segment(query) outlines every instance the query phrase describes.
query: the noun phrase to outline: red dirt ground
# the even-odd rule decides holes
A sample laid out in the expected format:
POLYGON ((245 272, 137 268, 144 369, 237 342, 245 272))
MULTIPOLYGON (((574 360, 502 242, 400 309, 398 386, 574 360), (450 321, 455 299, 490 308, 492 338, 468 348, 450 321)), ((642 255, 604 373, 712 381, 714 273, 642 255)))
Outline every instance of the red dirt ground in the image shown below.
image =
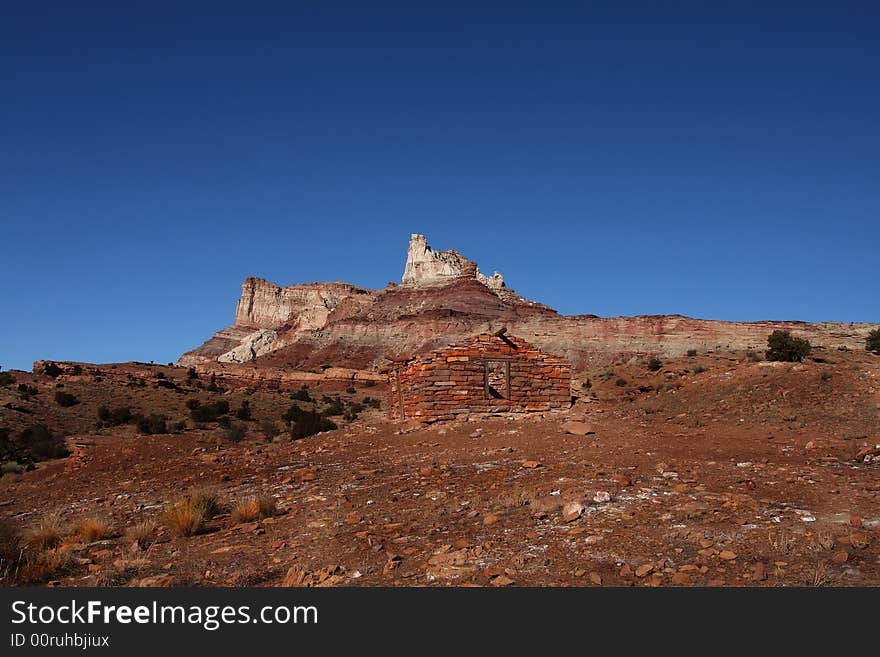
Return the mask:
MULTIPOLYGON (((544 417, 494 418, 414 428, 388 422, 381 411, 370 410, 342 428, 294 442, 267 443, 253 421, 243 443, 224 443, 213 425, 172 435, 138 435, 133 427, 94 430, 96 405, 128 402, 144 411, 186 417, 185 400, 196 394, 207 400, 214 394, 187 389, 186 393, 84 380, 63 383, 82 403, 65 410, 51 403, 52 380, 16 373, 18 381, 36 382, 41 390, 26 421, 36 418, 68 431, 77 447, 71 458, 38 464, 36 471, 0 477, 0 515, 22 530, 52 516, 63 526, 98 516, 111 523, 113 536, 91 543, 69 538, 60 547, 70 558, 44 579, 58 585, 253 585, 438 586, 675 585, 750 586, 807 585, 874 586, 880 584, 880 462, 857 460, 858 450, 880 443, 880 358, 867 353, 818 350, 803 364, 753 362, 743 354, 710 354, 667 361, 656 374, 637 363, 583 373, 575 380, 581 397, 570 413, 544 417), (162 509, 190 489, 207 486, 215 490, 224 508, 199 535, 178 538, 160 524, 162 509), (229 512, 236 501, 265 492, 277 498, 279 514, 261 521, 235 524, 229 512), (134 547, 120 535, 127 527, 150 518, 160 523, 142 547, 134 547), (569 419, 584 419, 596 433, 576 436, 561 429, 569 419)), ((259 390, 249 395, 256 419, 276 419, 290 405, 289 392, 259 390)), ((353 397, 384 397, 384 386, 358 389, 353 397)), ((2 422, 17 428, 24 421, 6 408, 2 422)), ((186 370, 163 368, 169 378, 182 382, 186 370)), ((239 391, 225 395, 235 409, 247 393, 239 391)))

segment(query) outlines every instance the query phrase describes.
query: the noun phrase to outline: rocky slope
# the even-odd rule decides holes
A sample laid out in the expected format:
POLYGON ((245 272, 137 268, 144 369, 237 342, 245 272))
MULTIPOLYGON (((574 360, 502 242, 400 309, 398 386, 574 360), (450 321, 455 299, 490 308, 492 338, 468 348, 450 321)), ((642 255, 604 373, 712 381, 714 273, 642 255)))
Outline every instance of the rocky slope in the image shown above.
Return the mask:
POLYGON ((788 330, 820 347, 862 349, 866 334, 878 325, 865 323, 731 322, 695 319, 678 315, 601 318, 592 315, 562 316, 551 308, 523 298, 505 285, 502 275, 484 276, 475 264, 453 250, 433 251, 423 235, 411 235, 401 286, 391 284, 383 290, 370 290, 343 283, 317 283, 284 287, 253 277, 244 282, 233 325, 222 330, 201 346, 181 356, 180 365, 208 364, 212 362, 251 363, 257 366, 309 369, 330 365, 359 368, 378 368, 389 358, 436 348, 452 341, 505 326, 513 333, 548 351, 565 356, 581 367, 650 354, 677 356, 690 350, 709 351, 748 349, 764 350, 768 334, 776 329, 788 330))

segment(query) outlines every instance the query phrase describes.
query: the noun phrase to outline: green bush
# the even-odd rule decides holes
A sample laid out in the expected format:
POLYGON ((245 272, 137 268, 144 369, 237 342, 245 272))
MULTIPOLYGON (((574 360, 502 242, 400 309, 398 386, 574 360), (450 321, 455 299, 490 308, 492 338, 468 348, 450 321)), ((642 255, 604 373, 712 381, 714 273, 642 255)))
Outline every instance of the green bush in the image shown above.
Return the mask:
POLYGON ((348 387, 345 392, 350 395, 352 395, 356 394, 356 389, 353 387, 348 387))
POLYGON ((618 378, 615 382, 615 385, 619 387, 624 387, 628 384, 626 380, 622 378, 618 378))
POLYGON ((768 349, 765 354, 768 361, 799 362, 803 360, 811 351, 811 345, 808 340, 792 336, 788 331, 775 330, 768 338, 768 349))
POLYGON ((874 352, 880 352, 880 329, 876 329, 871 331, 868 335, 866 339, 866 350, 874 352))
POLYGON ((662 361, 655 356, 650 358, 647 364, 647 369, 652 372, 658 372, 662 367, 662 361))
POLYGON ((697 349, 687 349, 687 356, 689 357, 693 357, 697 356, 697 349))
POLYGON ((368 396, 363 399, 363 405, 371 407, 375 409, 380 409, 381 403, 378 398, 372 398, 368 396))
POLYGON ((75 395, 59 390, 55 394, 55 400, 58 405, 62 407, 70 407, 77 404, 79 401, 75 395))
POLYGON ((0 372, 0 387, 4 387, 8 386, 12 384, 16 381, 15 377, 9 372, 0 372))

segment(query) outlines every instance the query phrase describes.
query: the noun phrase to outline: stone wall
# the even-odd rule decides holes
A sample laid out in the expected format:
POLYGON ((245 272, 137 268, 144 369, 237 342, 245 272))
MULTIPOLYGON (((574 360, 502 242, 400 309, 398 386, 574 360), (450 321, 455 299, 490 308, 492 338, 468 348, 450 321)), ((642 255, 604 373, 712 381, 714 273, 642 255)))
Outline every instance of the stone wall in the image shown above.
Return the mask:
POLYGON ((394 420, 413 419, 428 422, 452 419, 460 415, 501 414, 524 412, 539 412, 570 407, 571 401, 571 365, 564 359, 545 353, 517 337, 482 334, 467 343, 436 350, 421 358, 390 367, 389 413, 394 420), (487 389, 487 362, 489 362, 490 380, 499 390, 487 389))

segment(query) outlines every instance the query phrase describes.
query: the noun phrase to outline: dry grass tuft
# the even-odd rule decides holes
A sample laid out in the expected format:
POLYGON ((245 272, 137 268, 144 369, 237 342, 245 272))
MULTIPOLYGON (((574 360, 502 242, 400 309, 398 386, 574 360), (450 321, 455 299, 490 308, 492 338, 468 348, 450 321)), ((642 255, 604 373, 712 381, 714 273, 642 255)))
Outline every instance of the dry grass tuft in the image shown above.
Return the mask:
POLYGON ((190 536, 198 533, 202 530, 204 523, 218 513, 220 509, 219 501, 216 493, 208 489, 197 489, 185 498, 180 500, 166 508, 163 514, 164 523, 174 532, 182 536, 190 536))
POLYGON ((142 549, 150 544, 150 540, 157 528, 157 523, 152 520, 147 520, 135 524, 127 528, 124 533, 124 539, 127 544, 137 543, 142 549))
POLYGON ((21 584, 33 584, 45 582, 50 579, 64 575, 74 568, 75 563, 72 553, 58 548, 52 548, 36 551, 26 551, 15 575, 17 582, 21 584))
POLYGON ((112 527, 106 520, 94 517, 89 517, 82 520, 79 524, 77 531, 77 535, 84 541, 88 543, 102 540, 108 537, 112 534, 112 527))
POLYGON ((184 499, 166 507, 163 516, 163 521, 172 531, 181 536, 191 536, 198 533, 201 530, 206 519, 203 509, 195 505, 188 499, 184 499))
POLYGON ((236 522, 250 522, 275 515, 277 511, 277 502, 275 498, 267 493, 262 495, 248 498, 238 503, 232 511, 232 519, 236 522))
POLYGON ((64 532, 59 519, 55 516, 50 516, 45 518, 37 525, 27 528, 23 533, 21 539, 21 543, 23 547, 36 550, 44 550, 56 547, 60 544, 64 536, 64 532))

